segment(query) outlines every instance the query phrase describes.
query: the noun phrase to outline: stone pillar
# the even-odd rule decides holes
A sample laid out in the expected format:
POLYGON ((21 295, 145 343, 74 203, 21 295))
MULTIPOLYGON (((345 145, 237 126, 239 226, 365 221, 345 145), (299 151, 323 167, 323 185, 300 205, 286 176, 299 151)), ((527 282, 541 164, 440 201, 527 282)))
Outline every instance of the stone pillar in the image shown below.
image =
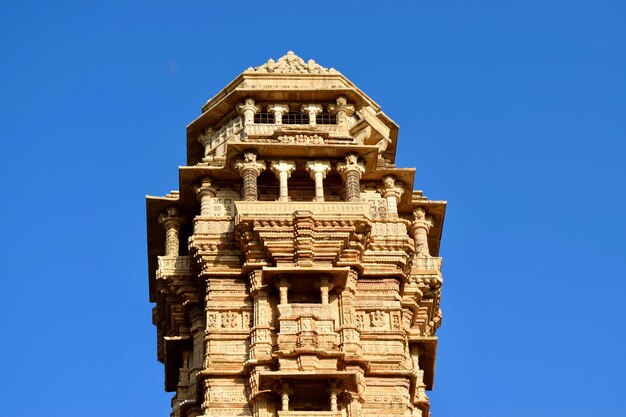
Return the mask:
POLYGON ((311 177, 315 182, 315 196, 314 201, 324 201, 323 179, 325 178, 331 167, 330 162, 326 161, 310 161, 306 163, 306 169, 309 173, 311 177))
POLYGON ((179 256, 179 233, 181 224, 183 220, 183 217, 179 215, 179 210, 175 207, 170 207, 158 217, 159 223, 164 225, 166 235, 165 244, 165 256, 179 256))
POLYGON ((286 104, 274 104, 268 106, 268 111, 272 112, 274 114, 275 120, 275 124, 282 124, 282 118, 283 114, 285 114, 289 112, 289 106, 286 104))
POLYGON ((333 285, 330 281, 328 276, 325 275, 320 278, 320 283, 321 301, 322 305, 328 305, 329 303, 329 292, 331 288, 332 290, 333 285))
POLYGON ((317 104, 305 104, 307 105, 302 105, 301 110, 302 113, 304 113, 308 114, 309 118, 309 124, 314 126, 315 124, 316 126, 316 118, 317 114, 321 113, 323 109, 321 105, 317 104))
POLYGON ((279 161, 275 161, 271 163, 271 169, 274 174, 279 178, 280 184, 279 201, 289 201, 288 190, 288 180, 296 167, 294 161, 286 161, 283 160, 279 161))
POLYGON ((335 113, 337 118, 337 124, 341 130, 347 130, 347 121, 348 117, 354 113, 354 106, 347 103, 347 99, 345 96, 341 96, 336 99, 336 105, 332 104, 328 108, 331 113, 335 113))
POLYGON ((396 178, 390 175, 383 178, 383 187, 379 190, 383 196, 387 200, 387 204, 388 214, 389 218, 398 218, 398 211, 397 207, 405 188, 403 183, 396 180, 396 178))
POLYGON ((257 183, 257 179, 260 174, 266 167, 266 162, 261 160, 257 161, 257 155, 253 152, 245 152, 242 159, 235 160, 235 168, 239 173, 243 179, 243 185, 242 196, 244 201, 256 201, 258 198, 257 183))
POLYGON ((210 216, 212 211, 211 200, 215 195, 216 191, 211 182, 210 178, 204 177, 201 181, 200 185, 195 187, 196 195, 200 203, 201 207, 200 212, 200 216, 210 216))
POLYGON ((346 201, 355 202, 360 201, 360 179, 365 170, 365 165, 361 162, 358 161, 358 154, 349 154, 344 157, 346 162, 338 163, 337 166, 337 170, 341 175, 344 181, 345 189, 346 201))
POLYGON ((278 289, 279 287, 279 292, 280 296, 279 303, 280 305, 284 305, 288 304, 288 290, 290 286, 288 279, 289 278, 283 277, 281 277, 279 282, 277 284, 278 289))
POLYGON ((246 98, 245 103, 238 106, 239 113, 243 115, 244 119, 244 124, 254 124, 254 115, 261 109, 259 105, 255 105, 254 99, 250 98, 246 98))
POLYGON ((409 230, 414 239, 415 245, 415 255, 419 257, 431 257, 428 244, 428 234, 430 229, 434 224, 432 216, 426 214, 426 211, 421 207, 417 207, 413 212, 413 221, 409 227, 409 230))
POLYGON ((198 137, 198 141, 203 145, 204 149, 204 158, 210 157, 209 156, 209 154, 212 148, 212 141, 215 131, 214 129, 209 127, 210 128, 206 128, 204 134, 203 134, 198 137))
POLYGON ((332 381, 331 380, 329 389, 330 397, 330 410, 333 411, 338 411, 338 408, 337 397, 340 390, 336 381, 332 381))
POLYGON ((292 392, 292 391, 289 386, 289 383, 285 381, 284 380, 281 384, 280 388, 281 394, 281 407, 282 411, 286 412, 289 411, 289 396, 292 392))

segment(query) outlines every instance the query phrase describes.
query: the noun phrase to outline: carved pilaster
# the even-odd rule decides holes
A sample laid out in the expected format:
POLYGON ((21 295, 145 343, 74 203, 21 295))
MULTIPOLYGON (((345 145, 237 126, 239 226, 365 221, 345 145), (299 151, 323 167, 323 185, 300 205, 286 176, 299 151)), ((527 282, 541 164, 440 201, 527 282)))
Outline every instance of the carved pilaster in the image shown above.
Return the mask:
POLYGON ((358 275, 357 271, 350 271, 347 278, 346 287, 339 292, 340 316, 341 336, 342 350, 347 353, 354 355, 360 354, 360 334, 358 328, 358 324, 356 321, 356 311, 355 307, 356 299, 356 283, 358 275))
POLYGON ((159 223, 164 225, 166 235, 165 244, 165 256, 179 256, 179 233, 181 224, 183 221, 183 217, 179 215, 179 210, 175 207, 168 207, 166 211, 159 216, 159 223))
POLYGON ((254 100, 251 98, 247 98, 244 103, 238 106, 239 113, 243 115, 245 124, 254 124, 254 115, 261 110, 261 107, 255 104, 254 100))
POLYGON ((365 170, 365 165, 358 161, 358 155, 354 154, 349 154, 345 156, 345 162, 339 163, 337 165, 337 170, 341 175, 345 184, 345 188, 346 200, 351 202, 360 201, 360 179, 365 170))
POLYGON ((387 206, 388 216, 391 218, 398 218, 398 211, 397 207, 405 188, 403 183, 399 181, 394 177, 390 175, 383 177, 383 182, 382 186, 379 190, 384 198, 387 200, 387 206))
POLYGON ((421 206, 413 210, 413 221, 410 226, 409 230, 414 239, 415 245, 415 256, 420 257, 431 257, 428 244, 428 233, 430 229, 434 224, 432 216, 426 214, 426 212, 421 206))
POLYGON ((242 192, 243 200, 248 201, 256 201, 258 198, 257 183, 257 178, 266 167, 265 161, 259 160, 257 162, 257 155, 253 152, 245 152, 242 159, 235 160, 235 168, 239 173, 243 179, 243 188, 242 192))
POLYGON ((268 106, 268 111, 272 112, 274 114, 275 120, 275 124, 282 124, 282 116, 287 113, 289 112, 289 106, 286 104, 273 104, 268 106))
POLYGON ((271 164, 271 169, 274 174, 279 178, 280 186, 279 197, 279 201, 289 201, 288 190, 288 180, 296 167, 295 162, 291 161, 286 161, 283 160, 279 161, 273 161, 271 164))
POLYGON ((310 161, 306 163, 306 169, 309 173, 311 177, 315 182, 315 196, 314 201, 324 201, 324 197, 323 180, 325 178, 331 167, 330 162, 326 161, 310 161))
POLYGON ((304 113, 308 114, 309 118, 309 124, 312 125, 316 125, 316 118, 317 114, 321 113, 323 109, 321 105, 317 104, 307 104, 301 106, 301 112, 304 113))

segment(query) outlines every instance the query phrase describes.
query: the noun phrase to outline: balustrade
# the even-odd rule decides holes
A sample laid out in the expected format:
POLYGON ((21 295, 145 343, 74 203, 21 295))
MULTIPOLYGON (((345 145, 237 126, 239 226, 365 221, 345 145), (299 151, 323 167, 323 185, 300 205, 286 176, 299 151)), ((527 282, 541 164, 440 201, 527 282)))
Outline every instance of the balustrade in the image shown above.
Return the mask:
POLYGON ((188 256, 158 256, 158 266, 159 272, 167 274, 190 272, 190 265, 188 256))

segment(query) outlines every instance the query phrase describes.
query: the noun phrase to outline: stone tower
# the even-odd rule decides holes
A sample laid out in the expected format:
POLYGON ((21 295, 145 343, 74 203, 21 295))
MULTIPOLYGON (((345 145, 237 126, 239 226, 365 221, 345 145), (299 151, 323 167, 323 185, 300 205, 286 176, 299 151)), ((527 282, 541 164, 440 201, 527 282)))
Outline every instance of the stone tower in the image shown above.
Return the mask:
POLYGON ((245 71, 203 106, 201 114, 187 128, 187 165, 179 168, 179 190, 162 197, 147 196, 147 218, 150 294, 157 333, 157 357, 165 366, 165 390, 175 392, 172 402, 172 416, 338 417, 429 416, 429 400, 426 393, 433 385, 437 339, 434 333, 440 324, 441 260, 438 255, 446 202, 429 200, 413 187, 415 169, 394 167, 398 127, 372 100, 340 73, 310 61, 306 62, 291 52, 279 59, 245 71))

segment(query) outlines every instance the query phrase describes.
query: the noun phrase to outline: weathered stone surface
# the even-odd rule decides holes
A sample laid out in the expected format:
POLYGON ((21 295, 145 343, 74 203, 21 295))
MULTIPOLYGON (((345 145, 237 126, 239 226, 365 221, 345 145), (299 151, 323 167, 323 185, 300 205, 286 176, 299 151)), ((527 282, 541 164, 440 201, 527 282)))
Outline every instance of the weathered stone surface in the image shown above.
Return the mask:
POLYGON ((437 257, 446 202, 429 200, 419 191, 411 192, 415 170, 394 167, 398 126, 340 73, 291 54, 246 71, 203 107, 203 114, 188 127, 188 165, 180 168, 180 190, 161 197, 147 197, 150 299, 156 304, 152 316, 157 329, 158 359, 164 363, 166 390, 175 392, 171 416, 339 417, 396 416, 429 416, 429 402, 426 391, 432 388, 437 340, 435 333, 441 322, 441 259, 437 257))

